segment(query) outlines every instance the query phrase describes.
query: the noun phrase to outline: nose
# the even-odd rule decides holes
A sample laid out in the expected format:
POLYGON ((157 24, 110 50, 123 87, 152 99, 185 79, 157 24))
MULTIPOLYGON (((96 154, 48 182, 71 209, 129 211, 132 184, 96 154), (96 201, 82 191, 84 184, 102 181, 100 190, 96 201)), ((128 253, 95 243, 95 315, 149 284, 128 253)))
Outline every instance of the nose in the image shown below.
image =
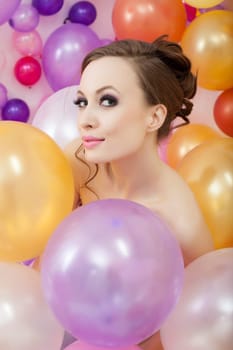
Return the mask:
POLYGON ((84 130, 97 128, 99 124, 98 119, 96 115, 93 110, 90 110, 87 106, 84 111, 81 111, 78 120, 78 126, 79 128, 84 130))

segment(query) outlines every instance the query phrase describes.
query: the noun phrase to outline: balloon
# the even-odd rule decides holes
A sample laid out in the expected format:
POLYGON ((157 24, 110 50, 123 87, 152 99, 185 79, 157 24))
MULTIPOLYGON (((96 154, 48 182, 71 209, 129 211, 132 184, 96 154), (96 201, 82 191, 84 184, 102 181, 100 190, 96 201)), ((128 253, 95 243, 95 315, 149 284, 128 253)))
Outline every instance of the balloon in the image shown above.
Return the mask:
POLYGON ((41 75, 41 67, 39 61, 34 58, 30 56, 26 56, 21 58, 16 62, 14 69, 14 72, 17 79, 20 83, 27 86, 31 86, 33 85, 40 79, 41 75))
POLYGON ((189 25, 184 32, 181 42, 184 52, 192 61, 192 69, 195 74, 198 73, 198 84, 206 89, 217 90, 223 90, 231 88, 233 85, 233 34, 233 12, 221 10, 216 10, 205 13, 199 16, 193 21, 189 25))
POLYGON ((56 91, 62 88, 72 85, 76 85, 79 83, 80 75, 80 69, 83 58, 88 52, 97 47, 100 46, 101 42, 93 31, 88 27, 81 24, 73 23, 67 23, 58 28, 50 35, 45 43, 43 51, 42 62, 45 75, 51 88, 56 91))
MULTIPOLYGON (((89 344, 78 341, 74 342, 63 350, 109 350, 109 348, 100 347, 96 347, 89 344)), ((118 348, 114 348, 114 350, 140 350, 140 347, 136 345, 130 345, 130 346, 118 348)))
POLYGON ((232 350, 232 344, 233 305, 233 275, 232 271, 233 261, 233 248, 228 248, 211 252, 200 257, 191 263, 185 270, 185 281, 183 290, 178 304, 161 328, 161 336, 164 350, 195 350, 193 349, 204 350, 208 349, 215 350, 232 350))
POLYGON ((28 55, 35 56, 40 56, 42 52, 43 43, 40 35, 37 31, 33 31, 24 33, 14 31, 12 37, 14 47, 18 52, 24 56, 30 56, 28 55))
POLYGON ((187 18, 188 22, 190 22, 195 19, 195 18, 197 14, 197 10, 196 8, 191 6, 186 3, 184 3, 185 9, 186 10, 187 18))
POLYGON ((64 0, 32 0, 32 4, 38 11, 41 15, 48 16, 52 15, 60 11, 64 3, 64 0))
POLYGON ((95 6, 90 2, 88 1, 80 1, 75 3, 70 7, 68 18, 71 22, 76 23, 78 23, 86 25, 90 25, 91 24, 95 21, 97 14, 95 6))
POLYGON ((77 127, 78 111, 76 106, 73 102, 76 96, 78 87, 76 86, 71 86, 60 90, 48 97, 41 105, 36 112, 34 117, 32 121, 32 125, 40 129, 46 133, 63 149, 72 141, 80 136, 79 135, 77 127))
POLYGON ((224 8, 225 9, 233 11, 233 5, 232 0, 225 0, 221 3, 224 8))
POLYGON ((7 101, 7 91, 6 87, 2 84, 0 82, 0 109, 4 106, 7 101))
POLYGON ((221 0, 185 0, 186 3, 194 7, 199 8, 207 8, 212 7, 221 3, 223 1, 221 0))
POLYGON ((46 244, 49 237, 58 224, 72 209, 74 197, 74 184, 71 168, 64 154, 52 139, 43 132, 28 124, 14 122, 0 121, 0 167, 1 171, 0 182, 0 215, 1 219, 0 232, 0 260, 17 261, 22 261, 33 258, 41 254, 46 244))
POLYGON ((124 39, 128 38, 144 40, 149 42, 155 40, 159 35, 168 34, 170 40, 176 41, 180 41, 181 38, 186 26, 186 13, 185 8, 181 0, 172 0, 172 6, 170 0, 159 1, 155 0, 116 0, 113 10, 112 17, 113 28, 114 28, 117 39, 124 39))
POLYGON ((220 138, 206 142, 196 147, 185 156, 180 163, 177 172, 181 175, 191 188, 195 196, 202 211, 207 224, 213 237, 216 248, 232 247, 233 243, 233 218, 232 214, 233 202, 233 139, 221 137, 220 138))
POLYGON ((77 209, 67 216, 57 228, 48 243, 42 256, 41 271, 43 289, 47 300, 57 318, 66 330, 76 338, 96 346, 107 347, 120 347, 138 343, 153 334, 161 325, 176 303, 181 291, 184 265, 181 251, 178 243, 163 221, 151 211, 143 206, 133 202, 121 199, 107 199, 92 202, 77 209))
POLYGON ((219 133, 211 128, 205 125, 199 124, 189 124, 177 129, 171 136, 167 145, 167 163, 171 166, 176 169, 179 165, 180 161, 183 159, 186 154, 198 145, 204 142, 209 140, 214 139, 221 137, 219 133))
POLYGON ((12 99, 9 99, 4 105, 2 109, 2 118, 3 120, 7 120, 23 122, 27 122, 29 118, 30 112, 29 108, 26 102, 20 99, 16 98, 12 99))
POLYGON ((64 331, 54 317, 51 311, 45 301, 42 293, 39 274, 28 267, 19 264, 13 263, 0 262, 0 278, 1 282, 0 297, 0 313, 1 317, 0 338, 1 349, 13 350, 17 350, 21 349, 26 350, 39 350, 43 349, 58 350, 61 345, 64 331))
POLYGON ((6 22, 7 22, 19 5, 21 1, 22 0, 7 0, 9 1, 4 0, 0 0, 0 25, 6 22))
POLYGON ((16 31, 23 32, 29 32, 35 29, 37 26, 39 22, 39 14, 37 10, 32 5, 28 4, 21 4, 16 10, 12 16, 9 21, 9 23, 16 31))
POLYGON ((217 99, 214 106, 214 117, 217 124, 220 129, 227 135, 233 137, 233 88, 226 90, 220 94, 220 95, 217 99))

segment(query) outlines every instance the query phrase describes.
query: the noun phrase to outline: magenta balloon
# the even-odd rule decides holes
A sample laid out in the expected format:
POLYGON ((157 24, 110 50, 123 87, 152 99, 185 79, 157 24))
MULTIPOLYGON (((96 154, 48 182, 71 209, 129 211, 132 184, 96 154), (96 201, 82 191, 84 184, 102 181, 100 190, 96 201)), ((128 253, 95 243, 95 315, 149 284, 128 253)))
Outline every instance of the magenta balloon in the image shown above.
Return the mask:
POLYGON ((0 0, 0 25, 8 21, 12 15, 19 5, 21 1, 22 0, 0 0))
POLYGON ((56 91, 62 88, 72 85, 78 85, 80 78, 80 69, 83 58, 88 52, 97 47, 101 46, 101 42, 97 35, 88 27, 84 25, 75 23, 67 23, 58 28, 50 35, 45 43, 42 57, 42 61, 44 72, 49 84, 54 91, 56 91))
POLYGON ((165 350, 230 350, 232 349, 233 333, 232 334, 233 317, 233 248, 224 248, 226 249, 217 250, 202 256, 195 260, 186 268, 184 286, 179 302, 174 310, 161 328, 161 336, 163 345, 165 350))
POLYGON ((145 207, 134 202, 121 199, 108 199, 95 201, 73 211, 59 226, 48 243, 43 256, 41 269, 43 289, 48 302, 59 321, 67 331, 80 340, 96 346, 106 347, 110 346, 119 347, 137 344, 157 331, 175 305, 181 292, 184 271, 182 254, 178 243, 161 218, 145 207))
POLYGON ((9 24, 17 31, 22 32, 29 32, 33 30, 38 26, 40 17, 38 12, 32 5, 28 4, 21 4, 16 10, 9 20, 9 24))

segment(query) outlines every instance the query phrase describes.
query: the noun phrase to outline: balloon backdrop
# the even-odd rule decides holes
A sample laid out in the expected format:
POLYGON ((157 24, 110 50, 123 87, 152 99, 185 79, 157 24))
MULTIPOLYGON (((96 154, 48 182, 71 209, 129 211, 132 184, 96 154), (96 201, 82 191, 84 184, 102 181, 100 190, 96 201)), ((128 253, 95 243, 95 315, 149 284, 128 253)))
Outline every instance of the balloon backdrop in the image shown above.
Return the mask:
POLYGON ((56 91, 67 86, 79 84, 81 62, 86 54, 93 49, 101 45, 101 42, 95 33, 89 27, 76 23, 69 23, 63 25, 54 31, 47 40, 44 46, 42 59, 43 67, 46 77, 52 89, 56 91))
POLYGON ((214 105, 214 116, 216 123, 221 130, 227 135, 233 137, 233 88, 231 88, 231 89, 223 91, 217 99, 214 105))
POLYGON ((0 295, 0 339, 1 349, 14 350, 22 350, 40 350, 44 349, 55 350, 59 350, 62 342, 64 331, 55 318, 45 301, 42 293, 39 274, 30 268, 19 264, 0 262, 0 278, 1 282, 0 295))
POLYGON ((72 209, 74 197, 74 188, 72 172, 70 167, 64 154, 56 144, 48 135, 28 124, 13 122, 0 121, 0 167, 1 171, 0 182, 0 215, 1 219, 0 232, 0 260, 21 261, 35 257, 41 254, 48 239, 57 225, 72 209))
POLYGON ((186 26, 186 13, 185 8, 181 0, 172 0, 172 5, 170 0, 159 1, 155 0, 116 0, 114 6, 112 16, 112 20, 117 39, 124 39, 128 38, 144 40, 149 42, 155 40, 159 35, 167 34, 170 40, 179 41, 181 38, 186 26))
POLYGON ((164 350, 195 350, 193 349, 204 350, 208 349, 215 350, 232 350, 232 344, 233 305, 233 248, 228 248, 211 252, 200 257, 191 263, 185 270, 185 281, 183 290, 178 305, 165 322, 161 330, 161 336, 164 350))
POLYGON ((233 139, 229 138, 219 138, 219 139, 208 141, 196 147, 185 156, 180 163, 178 169, 179 174, 184 178, 194 193, 202 211, 207 224, 213 237, 216 248, 223 248, 233 246, 233 218, 232 214, 233 202, 233 139))
POLYGON ((79 133, 77 127, 78 111, 77 106, 72 102, 75 100, 77 92, 77 86, 71 86, 60 90, 53 94, 44 101, 38 109, 32 121, 32 125, 47 133, 63 150, 65 146, 78 137, 79 133))
POLYGON ((161 219, 148 209, 134 202, 118 199, 107 199, 92 202, 73 211, 57 228, 48 243, 44 252, 41 265, 42 282, 45 295, 48 302, 58 319, 66 330, 77 338, 90 344, 103 347, 120 347, 138 343, 153 334, 161 325, 177 302, 182 287, 183 271, 183 260, 181 251, 177 241, 161 219))
POLYGON ((198 84, 206 89, 223 90, 233 87, 233 12, 221 10, 206 12, 194 19, 186 29, 182 37, 181 44, 185 53, 191 59, 194 73, 198 73, 198 84))
POLYGON ((170 137, 167 146, 167 156, 166 154, 167 163, 174 168, 178 167, 180 162, 186 154, 198 145, 208 140, 219 138, 221 135, 216 131, 209 127, 205 125, 199 124, 189 124, 177 129, 176 129, 170 137))

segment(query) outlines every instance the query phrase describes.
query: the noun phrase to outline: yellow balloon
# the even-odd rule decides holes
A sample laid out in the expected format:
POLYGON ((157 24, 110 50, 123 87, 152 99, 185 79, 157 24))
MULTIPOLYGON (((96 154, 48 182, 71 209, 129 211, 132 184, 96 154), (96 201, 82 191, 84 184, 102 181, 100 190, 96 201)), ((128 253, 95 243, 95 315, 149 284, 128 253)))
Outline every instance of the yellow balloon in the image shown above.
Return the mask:
POLYGON ((187 4, 196 8, 207 8, 215 6, 221 3, 224 0, 185 0, 185 4, 186 2, 187 4))
POLYGON ((0 260, 17 261, 23 261, 40 255, 53 231, 63 218, 71 212, 74 199, 74 183, 71 168, 63 152, 49 136, 40 130, 28 124, 17 122, 0 121, 0 126, 0 260))
POLYGON ((185 53, 190 59, 192 63, 192 70, 194 74, 198 73, 198 85, 207 89, 214 90, 225 90, 231 88, 233 85, 233 11, 215 10, 217 11, 210 11, 195 18, 185 30, 181 40, 181 45, 185 53))
POLYGON ((233 203, 233 139, 221 137, 217 139, 206 142, 198 146, 188 153, 182 160, 177 170, 191 188, 204 215, 207 224, 213 237, 216 248, 225 248, 233 246, 233 217, 232 213, 233 203))

